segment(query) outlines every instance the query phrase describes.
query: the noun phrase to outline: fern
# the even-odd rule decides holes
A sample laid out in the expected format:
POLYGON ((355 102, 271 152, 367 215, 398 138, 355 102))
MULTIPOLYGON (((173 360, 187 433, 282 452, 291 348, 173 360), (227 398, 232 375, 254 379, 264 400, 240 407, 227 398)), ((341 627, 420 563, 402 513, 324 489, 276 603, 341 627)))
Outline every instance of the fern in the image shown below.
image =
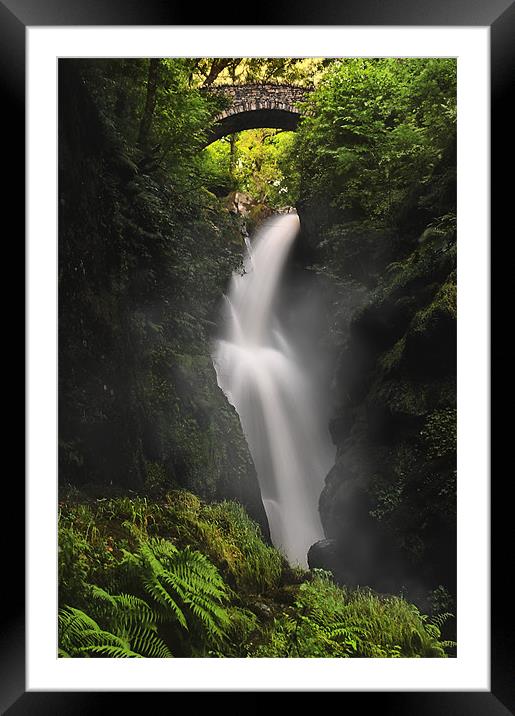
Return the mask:
POLYGON ((91 590, 92 597, 100 602, 100 607, 97 607, 97 613, 107 619, 117 633, 127 638, 133 648, 140 654, 152 658, 173 656, 169 649, 157 635, 157 624, 162 621, 160 613, 151 607, 142 599, 130 594, 112 595, 99 587, 93 586, 91 590))
POLYGON ((448 619, 454 618, 454 614, 447 612, 442 613, 431 616, 430 623, 436 626, 440 631, 443 626, 448 619))
POLYGON ((168 647, 153 630, 137 626, 132 628, 130 636, 131 646, 140 654, 150 658, 169 658, 174 656, 168 647))
POLYGON ((161 616, 165 618, 173 615, 184 629, 188 628, 185 615, 174 599, 160 581, 160 575, 153 573, 150 578, 143 580, 144 587, 148 594, 153 598, 157 605, 161 610, 161 616))
POLYGON ((66 657, 96 655, 113 658, 128 657, 172 657, 173 655, 157 633, 156 619, 153 611, 145 601, 131 595, 112 595, 97 587, 91 587, 91 592, 94 598, 100 601, 100 606, 97 611, 104 623, 109 625, 110 631, 101 628, 97 622, 83 611, 68 606, 59 612, 59 639, 60 647, 59 656, 66 657))
MULTIPOLYGON (((338 614, 333 614, 330 619, 322 604, 314 603, 307 605, 302 598, 304 590, 300 589, 301 596, 295 603, 295 607, 300 613, 300 619, 305 628, 301 631, 313 635, 325 649, 331 654, 344 657, 353 655, 357 650, 359 630, 343 621, 338 619, 338 614)), ((297 625, 294 633, 298 635, 299 630, 297 625)))
POLYGON ((112 658, 124 658, 133 657, 142 658, 142 655, 131 651, 130 649, 107 644, 87 647, 83 650, 87 653, 93 653, 112 658))
POLYGON ((152 628, 159 619, 158 613, 154 610, 142 599, 130 594, 112 595, 105 590, 97 586, 91 585, 90 589, 90 593, 93 599, 97 601, 95 608, 95 613, 100 616, 108 619, 114 623, 116 628, 120 630, 129 629, 136 624, 152 628))
POLYGON ((444 612, 432 616, 426 628, 428 631, 431 626, 437 631, 437 636, 443 649, 453 651, 457 646, 457 642, 452 640, 440 640, 441 632, 444 625, 448 620, 454 618, 454 614, 448 612, 444 612))
POLYGON ((293 605, 275 619, 267 634, 267 638, 256 645, 249 655, 263 657, 349 657, 382 658, 417 657, 445 657, 449 643, 440 640, 440 631, 438 625, 428 623, 428 618, 420 613, 416 607, 397 597, 384 597, 367 590, 347 590, 336 585, 327 573, 317 571, 313 579, 300 585, 293 605))
POLYGON ((59 640, 60 647, 58 656, 67 657, 81 657, 88 656, 88 652, 97 652, 99 648, 116 650, 117 654, 127 657, 134 655, 126 641, 117 635, 102 629, 95 620, 81 610, 70 607, 66 607, 60 610, 58 618, 59 640))
POLYGON ((182 550, 177 549, 173 544, 162 539, 152 538, 146 542, 142 542, 133 560, 133 564, 141 571, 144 589, 150 595, 161 618, 175 620, 186 630, 193 624, 199 629, 207 641, 217 641, 225 638, 225 631, 229 624, 229 618, 225 607, 228 597, 226 585, 217 569, 205 555, 188 547, 182 550))
POLYGON ((335 585, 331 573, 320 570, 296 571, 288 567, 279 552, 262 542, 258 527, 249 519, 242 507, 231 502, 204 506, 199 498, 177 490, 159 504, 123 498, 97 501, 96 505, 73 505, 60 518, 60 604, 71 604, 59 613, 59 658, 164 658, 173 656, 266 657, 357 657, 362 658, 445 657, 457 644, 441 639, 441 630, 453 607, 440 597, 432 618, 426 617, 402 598, 378 595, 366 589, 349 590, 335 585))

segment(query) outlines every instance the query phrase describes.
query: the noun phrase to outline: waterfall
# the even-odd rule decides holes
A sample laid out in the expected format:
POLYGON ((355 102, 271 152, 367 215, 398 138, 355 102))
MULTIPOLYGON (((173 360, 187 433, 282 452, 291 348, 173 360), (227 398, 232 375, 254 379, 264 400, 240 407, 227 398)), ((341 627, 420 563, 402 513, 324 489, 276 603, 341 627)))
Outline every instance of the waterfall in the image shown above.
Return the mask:
POLYGON ((213 360, 219 385, 238 413, 256 469, 273 542, 291 562, 306 566, 309 546, 324 536, 318 512, 318 500, 325 477, 334 460, 334 452, 325 423, 317 406, 316 386, 295 347, 295 342, 281 326, 277 316, 277 305, 284 266, 299 228, 299 220, 297 214, 286 214, 269 220, 248 247, 243 272, 234 274, 224 304, 224 334, 214 345, 213 360))

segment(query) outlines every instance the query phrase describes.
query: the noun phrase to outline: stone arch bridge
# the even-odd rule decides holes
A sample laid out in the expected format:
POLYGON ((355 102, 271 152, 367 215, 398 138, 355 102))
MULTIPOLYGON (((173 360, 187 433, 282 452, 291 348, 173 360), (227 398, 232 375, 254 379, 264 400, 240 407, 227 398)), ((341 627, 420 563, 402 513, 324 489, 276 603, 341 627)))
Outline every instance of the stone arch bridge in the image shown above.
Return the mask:
POLYGON ((230 102, 229 107, 222 112, 216 117, 214 126, 207 138, 206 145, 232 133, 255 128, 278 128, 286 130, 296 130, 301 114, 299 103, 305 100, 311 89, 294 85, 282 84, 247 84, 245 85, 228 85, 212 86, 203 90, 205 92, 216 93, 225 96, 230 102))

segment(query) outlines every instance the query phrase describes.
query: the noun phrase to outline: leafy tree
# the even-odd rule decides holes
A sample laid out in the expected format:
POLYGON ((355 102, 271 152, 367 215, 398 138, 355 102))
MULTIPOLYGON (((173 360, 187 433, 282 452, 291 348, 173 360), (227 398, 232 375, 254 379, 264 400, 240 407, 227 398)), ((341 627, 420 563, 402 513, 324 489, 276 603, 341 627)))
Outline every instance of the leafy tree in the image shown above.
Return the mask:
POLYGON ((420 191, 431 182, 436 165, 455 140, 456 100, 456 68, 454 60, 438 59, 348 59, 335 62, 328 70, 314 94, 308 99, 295 150, 300 160, 303 197, 323 195, 331 197, 332 205, 348 218, 394 224, 415 186, 420 191))
POLYGON ((204 153, 205 157, 206 178, 210 187, 216 190, 234 188, 246 193, 257 203, 266 204, 271 207, 278 207, 294 204, 296 199, 298 176, 296 169, 291 160, 294 140, 293 133, 274 129, 257 129, 242 132, 237 135, 232 149, 229 140, 221 139, 207 147, 204 153))
POLYGON ((302 85, 311 85, 317 81, 328 61, 321 58, 260 58, 199 58, 194 61, 191 71, 192 82, 206 87, 216 84, 286 83, 302 85))

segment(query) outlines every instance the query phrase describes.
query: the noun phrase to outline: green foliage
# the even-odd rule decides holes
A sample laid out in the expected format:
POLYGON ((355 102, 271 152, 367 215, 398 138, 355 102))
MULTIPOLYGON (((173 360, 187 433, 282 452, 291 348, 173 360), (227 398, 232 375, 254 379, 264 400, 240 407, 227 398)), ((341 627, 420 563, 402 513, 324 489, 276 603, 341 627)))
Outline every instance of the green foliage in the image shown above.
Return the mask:
POLYGON ((207 189, 212 192, 217 196, 225 196, 239 187, 233 172, 233 164, 234 160, 231 154, 231 144, 225 138, 212 143, 203 150, 202 164, 203 178, 203 182, 207 189))
POLYGON ((207 549, 213 544, 215 551, 220 550, 216 556, 218 562, 226 561, 228 571, 234 579, 236 586, 241 589, 246 589, 259 592, 274 588, 280 581, 285 561, 280 552, 276 549, 264 543, 260 528, 250 519, 242 506, 234 502, 226 502, 206 506, 201 515, 213 528, 212 533, 223 536, 222 540, 216 538, 205 545, 207 549))
POLYGON ((59 514, 58 570, 59 578, 59 604, 72 603, 81 609, 88 604, 84 587, 91 582, 104 586, 109 586, 117 564, 113 535, 105 529, 104 520, 110 518, 107 504, 105 512, 94 512, 88 504, 77 503, 70 511, 68 504, 61 503, 59 514))
MULTIPOLYGON (((82 572, 76 578, 81 584, 80 599, 85 611, 66 606, 60 610, 60 647, 64 656, 78 656, 92 654, 102 654, 106 656, 134 656, 161 657, 172 656, 172 651, 158 633, 159 625, 170 625, 163 633, 171 644, 180 639, 180 632, 187 630, 191 641, 189 649, 204 649, 225 640, 225 631, 231 622, 225 607, 228 597, 227 588, 216 567, 201 553, 188 547, 181 550, 163 539, 146 537, 139 524, 125 521, 125 529, 134 536, 138 544, 137 551, 122 550, 117 563, 115 583, 127 585, 134 593, 113 594, 97 585, 87 583, 82 572)), ((76 597, 77 591, 75 587, 67 596, 76 597)), ((69 585, 65 584, 61 587, 65 592, 69 585)), ((90 570, 88 575, 93 576, 95 571, 90 570)))
POLYGON ((97 488, 97 501, 74 493, 59 508, 59 557, 60 647, 62 656, 223 656, 382 657, 443 656, 452 645, 439 637, 444 617, 451 607, 438 609, 431 622, 403 599, 340 589, 324 574, 293 573, 240 505, 230 501, 207 505, 180 485, 210 500, 234 496, 260 511, 253 470, 238 420, 219 391, 209 355, 214 307, 242 253, 241 227, 217 198, 237 188, 272 207, 301 201, 323 211, 315 220, 319 254, 339 281, 351 274, 369 285, 379 282, 371 312, 385 308, 386 324, 397 331, 378 358, 379 378, 368 393, 369 405, 396 415, 395 426, 409 425, 409 439, 396 437, 385 462, 391 471, 376 476, 376 517, 402 531, 417 520, 413 533, 400 535, 414 555, 427 554, 424 530, 434 517, 452 520, 453 486, 447 475, 453 457, 452 386, 406 377, 418 364, 414 343, 455 320, 455 276, 450 274, 455 253, 456 217, 453 202, 455 123, 455 61, 446 59, 324 60, 271 58, 159 59, 153 97, 149 59, 70 61, 59 96, 74 99, 60 108, 60 479, 97 488), (298 134, 259 129, 202 149, 205 132, 221 105, 198 91, 200 84, 274 80, 316 85, 298 134), (111 485, 121 485, 131 496, 117 496, 111 485), (144 142, 141 129, 146 114, 149 122, 144 142))
POLYGON ((156 538, 151 538, 140 543, 139 550, 135 554, 126 552, 123 564, 128 566, 134 576, 141 578, 145 591, 151 597, 156 608, 163 618, 168 618, 171 614, 183 628, 197 627, 204 639, 216 641, 222 639, 228 623, 228 617, 223 605, 227 600, 227 591, 223 580, 215 566, 201 553, 188 547, 182 550, 177 549, 171 542, 156 538))
POLYGON ((240 590, 259 592, 276 587, 280 580, 285 561, 280 552, 264 543, 260 529, 250 518, 242 506, 234 502, 225 501, 218 504, 204 505, 195 497, 182 492, 169 494, 169 502, 172 518, 177 525, 180 538, 197 544, 222 570, 231 585, 240 590))
POLYGON ((235 189, 245 193, 257 204, 265 204, 269 207, 276 208, 294 205, 297 199, 299 177, 293 152, 295 139, 294 133, 275 129, 256 129, 245 131, 217 141, 207 147, 204 151, 207 186, 218 194, 227 193, 235 189))
MULTIPOLYGON (((168 625, 161 636, 174 655, 202 655, 208 650, 219 652, 236 647, 234 642, 238 633, 251 630, 254 617, 251 613, 233 605, 228 613, 230 590, 222 575, 239 590, 262 590, 276 587, 281 577, 284 560, 280 554, 262 541, 259 528, 248 516, 240 505, 227 502, 217 505, 204 505, 191 493, 179 491, 168 494, 164 502, 152 502, 145 497, 101 499, 89 504, 78 502, 62 503, 59 527, 59 571, 60 605, 78 607, 97 621, 103 630, 125 639, 132 651, 144 652, 142 644, 153 645, 153 636, 136 631, 138 625, 155 631, 158 624, 168 625)), ((106 646, 97 640, 92 646, 106 646)))
POLYGON ((224 643, 210 651, 210 656, 223 657, 250 657, 253 646, 252 638, 258 637, 261 631, 258 618, 255 613, 249 609, 236 606, 232 606, 227 609, 229 623, 226 632, 226 639, 224 643))
POLYGON ((107 658, 119 658, 138 657, 161 658, 172 657, 171 652, 156 633, 157 625, 150 609, 146 603, 129 595, 112 596, 102 590, 97 590, 96 597, 100 596, 108 605, 106 621, 112 625, 110 630, 102 629, 97 622, 83 611, 70 607, 62 608, 59 613, 59 657, 88 657, 101 656, 107 658))
POLYGON ((432 619, 441 615, 449 616, 450 611, 455 609, 455 600, 449 592, 443 585, 440 585, 429 593, 429 603, 431 607, 432 619))
POLYGON ((223 210, 218 199, 204 188, 205 168, 200 149, 215 106, 190 84, 191 64, 185 60, 162 60, 159 64, 155 101, 149 133, 150 150, 139 145, 138 135, 146 102, 149 60, 73 60, 63 67, 60 94, 75 101, 62 101, 60 124, 60 247, 59 251, 60 337, 60 478, 63 483, 119 485, 139 491, 145 486, 153 493, 178 485, 191 488, 206 497, 232 496, 231 488, 250 504, 257 494, 254 472, 238 420, 220 392, 210 357, 214 311, 233 269, 240 265, 243 240, 239 221, 223 210), (219 431, 232 435, 228 445, 219 439, 219 431))
POLYGON ((454 60, 398 59, 346 59, 332 64, 315 92, 307 101, 306 115, 299 132, 297 151, 305 180, 302 191, 315 195, 329 195, 336 206, 359 218, 367 217, 378 220, 391 220, 400 209, 415 185, 425 185, 431 180, 433 169, 452 139, 456 113, 456 64, 454 60))
MULTIPOLYGON (((401 597, 383 597, 368 591, 352 591, 336 586, 329 573, 288 568, 281 554, 263 542, 258 528, 239 505, 229 502, 207 505, 190 493, 175 490, 157 503, 143 498, 101 499, 95 503, 63 502, 60 526, 60 589, 59 644, 61 656, 145 657, 188 656, 234 657, 354 657, 443 656, 453 645, 439 639, 447 609, 436 609, 430 622, 401 597), (70 539, 70 522, 76 527, 70 539), (75 575, 71 555, 77 567, 75 575)), ((443 606, 442 593, 434 597, 443 606)))
POLYGON ((438 625, 427 623, 427 617, 421 615, 415 607, 399 597, 382 597, 369 591, 348 591, 333 583, 329 574, 317 569, 314 579, 301 585, 294 607, 284 612, 273 624, 266 643, 257 647, 255 656, 293 657, 367 657, 371 658, 400 657, 446 657, 445 646, 439 641, 440 635, 438 625))
POLYGON ((252 58, 196 58, 193 62, 191 69, 191 78, 194 85, 210 86, 214 84, 286 83, 309 86, 317 82, 324 68, 330 61, 323 58, 272 58, 254 57, 252 58))
POLYGON ((70 595, 74 601, 80 599, 83 584, 87 581, 90 569, 90 562, 91 552, 88 541, 78 532, 70 526, 62 526, 60 523, 59 536, 58 563, 59 577, 59 589, 70 595))
MULTIPOLYGON (((352 315, 346 344, 340 357, 338 411, 351 419, 344 436, 338 439, 337 463, 321 499, 326 530, 340 535, 345 511, 353 507, 342 499, 348 475, 353 473, 370 502, 368 538, 378 533, 398 552, 406 576, 418 571, 428 590, 436 583, 452 584, 456 563, 452 547, 456 520, 456 440, 451 418, 455 414, 456 300, 456 62, 451 59, 348 59, 333 64, 308 101, 305 116, 299 130, 296 150, 301 162, 301 217, 319 271, 330 270, 342 281, 357 281, 365 285, 369 298, 352 315)), ((347 318, 344 294, 342 313, 347 318)))
POLYGON ((421 433, 427 455, 431 459, 444 457, 454 453, 456 449, 456 433, 457 429, 456 418, 456 409, 449 408, 432 412, 427 418, 421 433))
POLYGON ((428 333, 433 330, 438 323, 446 320, 455 321, 456 317, 456 305, 457 293, 455 277, 451 276, 451 279, 442 285, 432 301, 415 315, 411 327, 412 332, 428 333))

